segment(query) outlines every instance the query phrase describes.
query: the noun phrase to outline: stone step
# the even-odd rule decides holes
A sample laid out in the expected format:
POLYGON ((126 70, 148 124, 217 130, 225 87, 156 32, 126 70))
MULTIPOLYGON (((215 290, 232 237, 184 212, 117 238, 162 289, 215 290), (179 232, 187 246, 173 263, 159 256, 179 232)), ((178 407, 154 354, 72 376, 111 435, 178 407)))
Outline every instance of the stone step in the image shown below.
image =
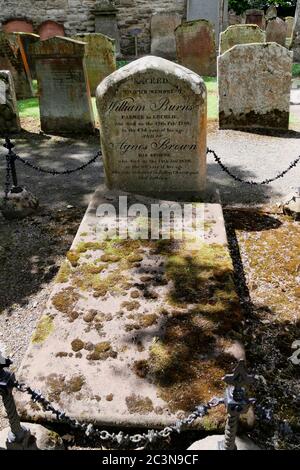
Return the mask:
MULTIPOLYGON (((233 280, 233 266, 228 248, 222 209, 219 204, 192 204, 200 222, 195 240, 121 240, 99 241, 99 228, 103 227, 103 221, 96 214, 99 204, 111 204, 118 212, 119 196, 128 197, 128 205, 144 204, 146 208, 163 201, 109 190, 102 187, 95 194, 81 224, 70 251, 59 272, 45 312, 38 323, 29 347, 18 374, 18 379, 39 390, 60 409, 81 421, 110 426, 160 427, 171 424, 188 414, 198 405, 224 393, 222 378, 245 353, 238 341, 242 315, 233 280)), ((37 422, 54 419, 50 413, 44 413, 37 404, 29 403, 28 396, 16 393, 18 407, 24 420, 37 422)), ((225 412, 222 405, 196 424, 198 428, 223 431, 225 412)), ((128 226, 137 221, 133 214, 127 221, 128 226)))

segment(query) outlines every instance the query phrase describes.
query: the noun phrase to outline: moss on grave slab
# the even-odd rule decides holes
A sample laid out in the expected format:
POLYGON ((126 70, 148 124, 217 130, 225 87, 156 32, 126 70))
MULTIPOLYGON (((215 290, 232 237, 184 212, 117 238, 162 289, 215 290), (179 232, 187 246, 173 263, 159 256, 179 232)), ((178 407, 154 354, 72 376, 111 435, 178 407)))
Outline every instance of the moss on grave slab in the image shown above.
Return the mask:
POLYGON ((31 339, 32 344, 38 344, 43 343, 54 330, 54 322, 53 318, 49 315, 46 315, 42 316, 38 323, 31 339))

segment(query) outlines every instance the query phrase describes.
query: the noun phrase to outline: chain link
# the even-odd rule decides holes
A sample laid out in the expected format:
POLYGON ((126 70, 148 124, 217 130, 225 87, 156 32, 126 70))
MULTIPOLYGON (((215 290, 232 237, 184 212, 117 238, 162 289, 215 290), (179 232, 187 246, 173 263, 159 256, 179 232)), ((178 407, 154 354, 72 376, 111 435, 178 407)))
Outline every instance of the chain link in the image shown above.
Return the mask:
POLYGON ((101 155, 101 151, 98 151, 96 155, 93 157, 86 163, 74 169, 68 169, 63 171, 59 171, 50 169, 46 169, 32 163, 16 154, 14 154, 15 158, 21 162, 26 166, 30 167, 30 168, 42 173, 45 173, 53 175, 53 176, 58 175, 68 175, 84 169, 88 166, 96 161, 101 155))
POLYGON ((20 392, 29 394, 33 402, 41 405, 45 411, 50 412, 55 415, 58 421, 65 423, 75 429, 83 431, 88 438, 97 438, 104 442, 109 442, 119 446, 124 444, 129 445, 141 445, 145 446, 154 442, 160 439, 167 439, 174 433, 180 433, 184 426, 190 426, 196 419, 205 417, 210 410, 224 403, 224 399, 215 397, 207 403, 196 407, 194 411, 190 415, 183 419, 179 420, 173 425, 165 427, 162 431, 151 429, 144 433, 132 435, 124 434, 121 430, 118 434, 103 430, 95 429, 92 423, 81 423, 55 407, 42 395, 42 393, 33 389, 28 385, 14 381, 14 387, 20 392))
POLYGON ((11 172, 10 161, 10 157, 8 154, 6 157, 6 176, 5 183, 4 198, 4 202, 7 203, 9 190, 10 190, 11 178, 11 172))
POLYGON ((242 183, 250 185, 267 185, 283 177, 300 162, 300 155, 289 165, 287 169, 281 172, 276 176, 275 177, 258 182, 252 180, 246 181, 248 180, 244 180, 236 175, 233 174, 226 166, 217 155, 215 151, 211 149, 207 148, 207 153, 211 153, 216 161, 224 172, 236 181, 242 183))

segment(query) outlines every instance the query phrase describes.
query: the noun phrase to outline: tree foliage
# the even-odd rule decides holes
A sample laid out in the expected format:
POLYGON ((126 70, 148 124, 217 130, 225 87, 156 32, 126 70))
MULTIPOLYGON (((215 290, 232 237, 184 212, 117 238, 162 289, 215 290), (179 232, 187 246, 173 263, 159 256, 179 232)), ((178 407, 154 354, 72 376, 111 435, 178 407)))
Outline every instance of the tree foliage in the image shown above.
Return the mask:
POLYGON ((253 8, 263 9, 268 7, 272 5, 284 7, 288 8, 296 6, 297 0, 229 0, 229 9, 233 10, 238 14, 242 14, 245 10, 253 8))

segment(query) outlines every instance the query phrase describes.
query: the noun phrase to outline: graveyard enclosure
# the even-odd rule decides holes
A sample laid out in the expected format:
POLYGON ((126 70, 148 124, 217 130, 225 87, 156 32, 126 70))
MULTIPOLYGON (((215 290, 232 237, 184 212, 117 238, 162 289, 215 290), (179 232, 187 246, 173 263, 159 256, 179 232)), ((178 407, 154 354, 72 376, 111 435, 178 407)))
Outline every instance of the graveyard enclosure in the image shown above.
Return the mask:
POLYGON ((97 101, 100 123, 101 145, 106 173, 106 181, 109 188, 115 188, 142 194, 191 194, 201 192, 205 189, 206 169, 207 95, 205 83, 198 75, 179 65, 158 57, 149 56, 133 62, 104 79, 97 89, 97 101))

